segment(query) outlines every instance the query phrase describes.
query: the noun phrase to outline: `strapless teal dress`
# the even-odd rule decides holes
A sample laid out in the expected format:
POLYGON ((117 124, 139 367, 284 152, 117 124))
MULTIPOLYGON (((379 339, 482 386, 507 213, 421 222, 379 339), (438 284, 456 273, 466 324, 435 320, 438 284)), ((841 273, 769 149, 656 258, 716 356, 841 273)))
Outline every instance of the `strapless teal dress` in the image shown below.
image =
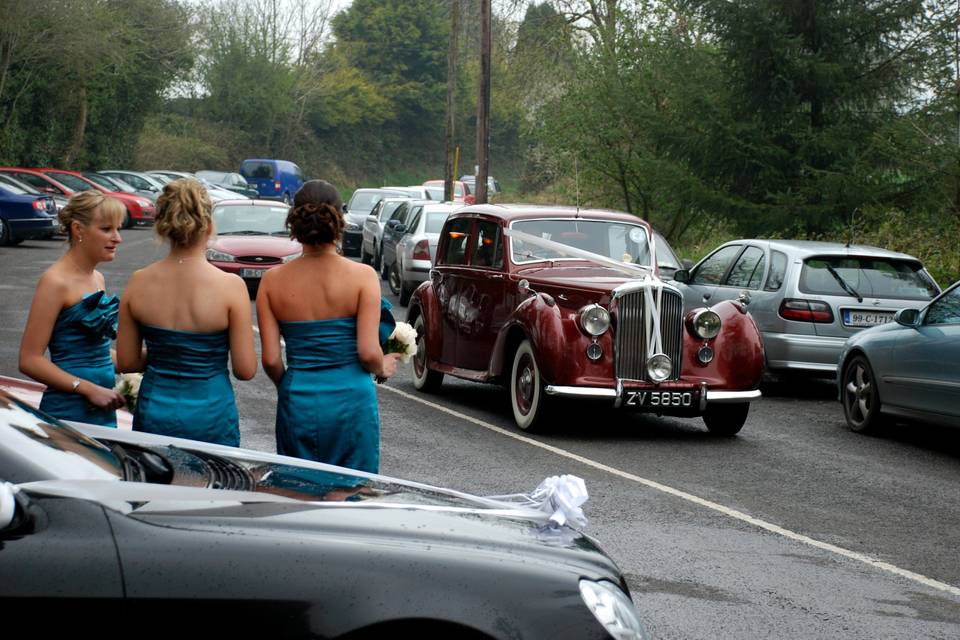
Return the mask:
POLYGON ((147 362, 139 393, 133 424, 133 430, 232 446, 239 446, 239 424, 237 408, 227 366, 229 349, 228 331, 201 333, 174 330, 140 324, 140 330, 147 348, 147 362))
MULTIPOLYGON (((110 351, 111 340, 116 337, 119 302, 117 297, 99 291, 88 294, 79 302, 62 310, 56 320, 48 347, 51 361, 60 368, 76 377, 109 389, 115 387, 115 370, 110 351)), ((48 388, 43 394, 39 409, 56 418, 116 428, 116 412, 112 410, 101 410, 90 404, 82 395, 48 388)))
MULTIPOLYGON (((357 349, 355 316, 314 321, 288 321, 278 323, 286 345, 287 369, 279 387, 276 426, 277 449, 280 454, 327 463, 372 473, 379 472, 380 444, 380 425, 376 392, 371 374, 361 366, 357 349)), ((395 325, 388 301, 383 300, 379 334, 382 345, 389 337, 395 325)))

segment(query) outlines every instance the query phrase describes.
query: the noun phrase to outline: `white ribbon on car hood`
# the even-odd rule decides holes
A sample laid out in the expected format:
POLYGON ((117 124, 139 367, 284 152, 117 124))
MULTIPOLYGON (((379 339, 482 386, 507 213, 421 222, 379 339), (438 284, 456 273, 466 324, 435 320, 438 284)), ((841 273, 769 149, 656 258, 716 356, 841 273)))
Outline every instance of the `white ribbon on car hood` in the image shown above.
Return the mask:
MULTIPOLYGON (((647 338, 647 355, 663 354, 662 338, 660 324, 663 282, 656 274, 656 245, 654 237, 649 237, 650 256, 651 262, 649 266, 640 265, 616 260, 603 255, 581 249, 506 227, 503 234, 523 242, 544 248, 569 257, 583 259, 618 271, 632 277, 641 276, 641 281, 644 285, 644 294, 645 300, 643 321, 647 338)), ((549 257, 542 260, 549 261, 549 257)))
POLYGON ((488 498, 508 503, 514 503, 529 507, 545 513, 550 514, 549 520, 559 526, 572 525, 582 528, 587 525, 587 519, 580 506, 589 498, 583 479, 573 475, 548 476, 534 491, 528 494, 512 494, 500 496, 488 496, 488 498))

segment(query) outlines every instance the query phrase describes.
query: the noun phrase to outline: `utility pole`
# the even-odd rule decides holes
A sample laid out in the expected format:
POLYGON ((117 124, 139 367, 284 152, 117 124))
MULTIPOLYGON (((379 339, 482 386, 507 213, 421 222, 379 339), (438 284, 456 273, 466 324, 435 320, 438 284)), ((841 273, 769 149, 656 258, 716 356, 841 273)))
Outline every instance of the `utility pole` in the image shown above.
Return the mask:
POLYGON ((453 182, 456 178, 455 174, 458 158, 454 159, 455 133, 455 99, 457 58, 458 52, 458 41, 460 26, 460 0, 453 0, 451 4, 451 16, 450 39, 448 57, 445 150, 444 201, 452 201, 454 197, 453 182))
POLYGON ((477 149, 478 169, 475 177, 476 193, 475 197, 478 204, 487 202, 487 187, 489 168, 489 129, 491 73, 491 0, 480 0, 481 37, 480 66, 480 79, 478 101, 477 126, 477 149))

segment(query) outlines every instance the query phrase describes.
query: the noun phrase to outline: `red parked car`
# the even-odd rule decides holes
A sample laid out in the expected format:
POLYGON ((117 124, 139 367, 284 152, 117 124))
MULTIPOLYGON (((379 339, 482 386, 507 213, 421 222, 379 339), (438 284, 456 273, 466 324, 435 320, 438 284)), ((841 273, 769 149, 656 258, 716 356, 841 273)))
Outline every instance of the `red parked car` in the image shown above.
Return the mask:
POLYGON ((298 257, 302 251, 301 245, 290 238, 285 226, 285 222, 289 207, 275 201, 243 199, 222 201, 216 204, 213 211, 214 230, 216 234, 209 243, 206 254, 207 260, 221 270, 241 276, 247 284, 251 293, 255 292, 265 271, 298 257))
POLYGON ((78 172, 58 169, 38 169, 11 167, 0 167, 0 172, 9 174, 29 184, 44 193, 63 196, 69 198, 75 193, 91 189, 95 189, 111 196, 122 202, 128 211, 123 226, 127 228, 135 225, 152 225, 155 214, 155 205, 144 197, 133 194, 111 191, 90 181, 78 172))
POLYGON ((752 318, 738 301, 726 301, 684 313, 682 291, 660 279, 650 225, 633 216, 614 212, 549 207, 476 205, 451 214, 443 228, 430 278, 413 293, 408 319, 418 333, 418 350, 414 360, 415 387, 422 391, 438 391, 445 374, 475 381, 503 383, 509 388, 515 423, 524 430, 545 426, 545 411, 555 397, 603 400, 622 410, 681 416, 701 416, 711 433, 733 435, 743 427, 752 400, 758 399, 764 360, 761 336, 752 318))

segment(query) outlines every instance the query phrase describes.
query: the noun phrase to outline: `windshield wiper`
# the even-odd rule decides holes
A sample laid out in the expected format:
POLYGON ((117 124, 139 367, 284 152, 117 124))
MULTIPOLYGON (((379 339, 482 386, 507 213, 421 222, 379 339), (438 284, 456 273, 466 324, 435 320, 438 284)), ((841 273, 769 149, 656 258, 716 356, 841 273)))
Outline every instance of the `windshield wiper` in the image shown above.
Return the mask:
POLYGON ((863 302, 863 297, 837 272, 833 266, 825 262, 826 268, 828 271, 848 294, 857 299, 858 302, 863 302))
POLYGON ((266 235, 266 232, 261 231, 249 230, 239 230, 237 231, 233 231, 221 232, 217 235, 266 235))

